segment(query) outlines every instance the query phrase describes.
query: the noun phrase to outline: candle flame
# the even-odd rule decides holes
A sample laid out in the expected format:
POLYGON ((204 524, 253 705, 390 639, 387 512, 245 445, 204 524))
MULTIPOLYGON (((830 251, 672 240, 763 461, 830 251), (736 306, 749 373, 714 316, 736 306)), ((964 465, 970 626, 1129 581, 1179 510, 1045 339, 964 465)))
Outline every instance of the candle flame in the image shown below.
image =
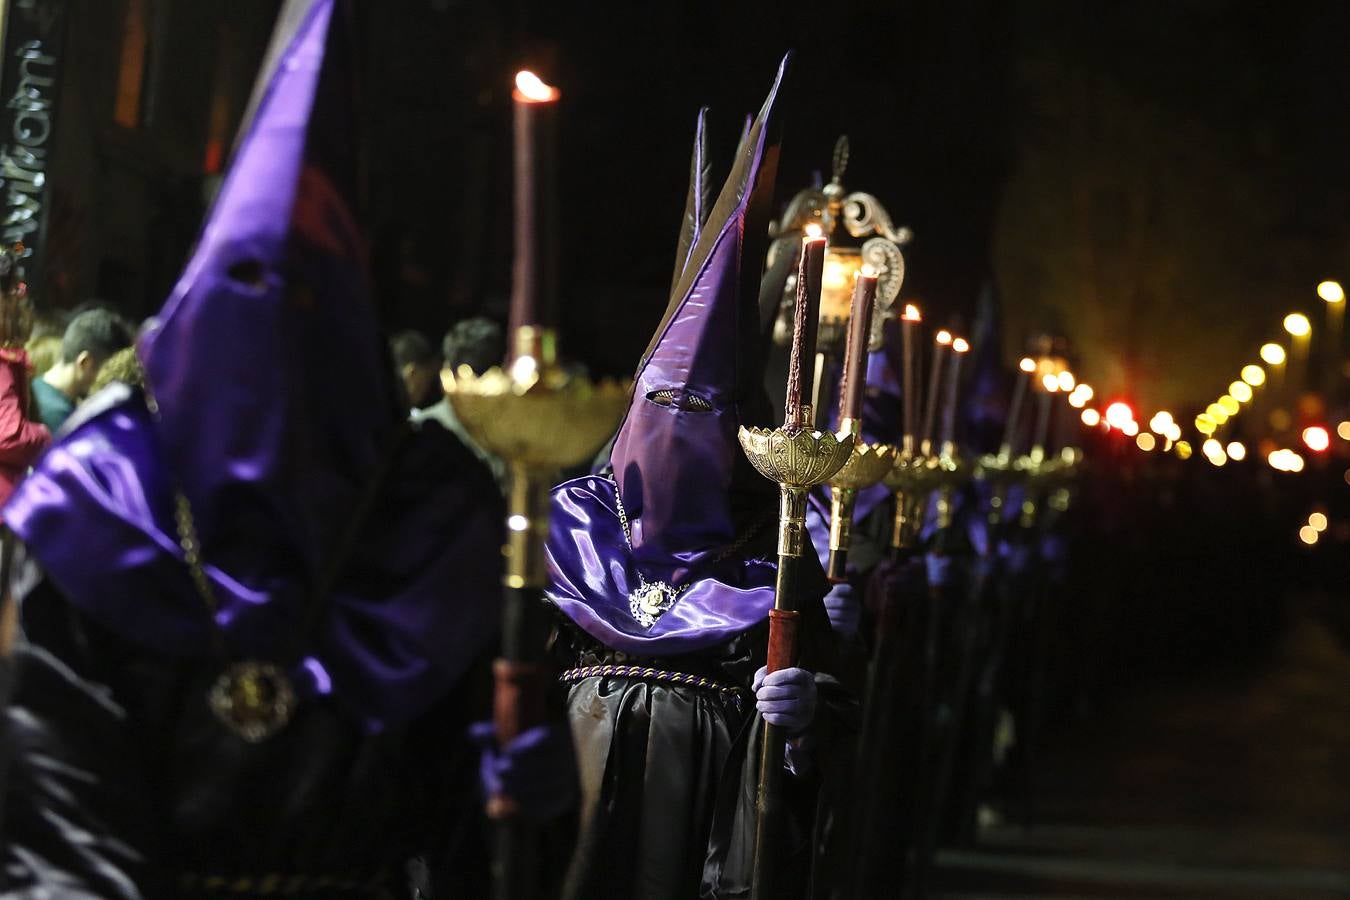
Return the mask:
POLYGON ((878 269, 870 264, 864 263, 859 272, 858 277, 875 279, 878 278, 880 273, 878 269))
POLYGON ((1030 373, 1036 370, 1036 364, 1034 360, 1029 357, 1025 357, 1020 361, 1019 366, 1020 370, 1026 373, 1030 373))
POLYGON ((906 304, 902 317, 905 321, 916 322, 921 321, 921 315, 918 307, 913 304, 906 304))
POLYGON ((963 338, 958 337, 953 340, 952 349, 958 354, 967 352, 970 348, 968 342, 963 338))
POLYGON ((549 102, 558 99, 560 91, 544 82, 538 75, 528 70, 522 70, 515 75, 516 98, 529 102, 549 102))
POLYGON ((810 222, 804 226, 804 239, 812 241, 822 239, 824 235, 823 228, 821 224, 817 222, 810 222))
POLYGON ((947 330, 940 330, 935 337, 936 342, 941 345, 947 345, 952 343, 952 335, 947 330))

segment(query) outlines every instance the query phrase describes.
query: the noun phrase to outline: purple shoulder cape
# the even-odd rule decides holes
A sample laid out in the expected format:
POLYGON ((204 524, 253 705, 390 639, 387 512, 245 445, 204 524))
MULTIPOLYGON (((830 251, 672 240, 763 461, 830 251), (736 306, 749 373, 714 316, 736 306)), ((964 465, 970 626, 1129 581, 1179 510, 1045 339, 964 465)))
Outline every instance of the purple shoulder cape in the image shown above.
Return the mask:
POLYGON ((737 553, 720 560, 726 549, 674 552, 661 562, 637 561, 629 546, 619 514, 614 482, 599 476, 584 476, 561 484, 553 490, 550 531, 546 554, 551 583, 545 597, 596 641, 613 650, 648 658, 690 653, 718 645, 764 621, 773 605, 776 564, 769 560, 747 559, 737 553), (685 587, 672 607, 646 629, 636 620, 630 610, 630 595, 641 587, 643 580, 685 587))

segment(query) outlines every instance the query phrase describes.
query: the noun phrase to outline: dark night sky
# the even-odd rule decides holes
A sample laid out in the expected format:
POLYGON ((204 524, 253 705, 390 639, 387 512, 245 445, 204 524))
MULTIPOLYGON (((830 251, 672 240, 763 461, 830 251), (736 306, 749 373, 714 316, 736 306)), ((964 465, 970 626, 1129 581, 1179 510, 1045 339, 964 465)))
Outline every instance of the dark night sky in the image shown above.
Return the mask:
POLYGON ((383 61, 389 96, 410 95, 433 80, 418 54, 434 60, 443 83, 432 126, 391 108, 408 132, 398 182, 418 185, 385 213, 406 220, 408 252, 431 270, 426 290, 406 291, 397 315, 433 330, 462 310, 506 295, 509 190, 504 156, 506 83, 518 59, 537 64, 565 90, 562 153, 567 344, 600 371, 629 371, 662 307, 683 195, 694 114, 703 102, 713 106, 714 137, 729 154, 743 115, 758 106, 784 50, 796 51, 779 184, 783 200, 827 166, 834 139, 847 131, 854 147, 847 185, 879 195, 897 221, 914 228, 906 290, 938 315, 969 311, 981 286, 994 273, 1007 309, 1009 354, 1029 330, 1058 326, 1076 339, 1083 371, 1106 388, 1160 403, 1211 400, 1294 303, 1320 316, 1312 286, 1323 277, 1350 275, 1350 173, 1341 158, 1348 141, 1346 15, 1337 4, 1196 1, 1123 4, 970 0, 885 3, 847 0, 822 5, 691 2, 636 6, 607 0, 583 5, 525 4, 507 10, 451 3, 386 24, 397 61, 383 61), (446 219, 463 232, 448 242, 465 252, 444 253, 446 219), (446 295, 439 266, 452 268, 457 286, 446 295), (406 90, 387 75, 403 70, 406 90))
MULTIPOLYGON (((1210 401, 1276 329, 1282 314, 1300 303, 1321 322, 1313 286, 1324 277, 1350 278, 1350 169, 1342 159, 1350 140, 1347 4, 1203 0, 1111 4, 1056 0, 836 0, 826 4, 690 2, 484 3, 467 0, 393 0, 358 5, 367 66, 365 82, 375 259, 381 304, 390 329, 414 325, 433 334, 476 310, 503 313, 510 269, 509 84, 514 69, 529 63, 562 88, 561 161, 566 349, 602 374, 628 375, 664 306, 696 110, 708 103, 716 148, 727 159, 745 115, 759 107, 783 52, 797 53, 786 93, 780 202, 827 168, 837 135, 851 136, 848 188, 874 193, 916 236, 907 253, 906 298, 922 302, 931 322, 969 313, 983 285, 995 283, 1004 302, 1006 355, 1036 329, 1062 328, 1077 345, 1080 371, 1106 392, 1129 391, 1143 405, 1210 401)), ((63 155, 83 177, 65 186, 106 234, 80 244, 86 270, 112 256, 140 287, 112 297, 137 312, 157 308, 190 236, 198 184, 173 153, 147 153, 151 137, 175 150, 209 95, 210 78, 173 78, 163 102, 182 101, 152 135, 107 135, 103 93, 118 59, 107 8, 80 4, 82 105, 71 106, 63 155), (135 241, 146 216, 183 232, 142 241, 164 259, 137 261, 135 241), (167 215, 165 186, 183 183, 167 215), (126 192, 143 184, 146 197, 130 204, 126 192)), ((273 0, 232 9, 242 76, 255 69, 273 0)), ((195 6, 168 43, 182 57, 211 44, 213 12, 195 6)))

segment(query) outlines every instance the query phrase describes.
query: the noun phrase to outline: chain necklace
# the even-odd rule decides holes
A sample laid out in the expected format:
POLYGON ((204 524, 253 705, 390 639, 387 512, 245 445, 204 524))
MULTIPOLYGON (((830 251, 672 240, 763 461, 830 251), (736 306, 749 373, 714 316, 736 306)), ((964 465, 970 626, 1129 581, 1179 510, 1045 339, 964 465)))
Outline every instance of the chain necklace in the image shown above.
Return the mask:
MULTIPOLYGON (((638 571, 638 587, 629 593, 630 614, 643 628, 651 628, 660 617, 671 608, 690 585, 675 587, 664 581, 648 581, 642 572, 638 571)), ((722 562, 736 554, 758 534, 770 517, 766 516, 754 524, 713 559, 714 564, 722 562)), ((612 479, 616 509, 627 546, 632 550, 632 543, 630 525, 617 483, 612 479)))

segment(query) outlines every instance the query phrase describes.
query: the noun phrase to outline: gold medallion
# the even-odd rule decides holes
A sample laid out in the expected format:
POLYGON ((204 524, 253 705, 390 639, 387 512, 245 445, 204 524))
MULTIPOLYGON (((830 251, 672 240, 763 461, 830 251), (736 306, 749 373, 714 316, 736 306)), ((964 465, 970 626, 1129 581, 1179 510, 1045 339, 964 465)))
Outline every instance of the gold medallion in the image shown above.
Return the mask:
POLYGON ((208 695, 210 708, 225 726, 249 743, 258 743, 278 732, 290 721, 295 707, 296 696, 289 679, 281 668, 275 664, 253 660, 246 660, 229 665, 216 680, 208 695))

